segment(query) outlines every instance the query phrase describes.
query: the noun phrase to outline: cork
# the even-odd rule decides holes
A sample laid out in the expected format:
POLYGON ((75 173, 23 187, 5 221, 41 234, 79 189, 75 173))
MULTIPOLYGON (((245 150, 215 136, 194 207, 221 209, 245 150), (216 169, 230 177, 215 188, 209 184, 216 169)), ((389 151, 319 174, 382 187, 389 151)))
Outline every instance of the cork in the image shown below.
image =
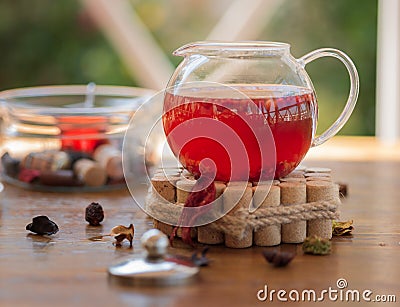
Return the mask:
POLYGON ((224 233, 221 231, 216 230, 210 225, 204 225, 206 226, 201 226, 197 227, 197 239, 199 243, 210 244, 214 245, 216 244, 220 244, 224 243, 224 233))
MULTIPOLYGON (((253 187, 253 202, 255 207, 259 206, 260 209, 269 207, 274 206, 280 206, 280 188, 277 186, 271 186, 268 193, 265 198, 265 193, 268 188, 267 186, 258 186, 257 188, 253 187)), ((260 246, 270 246, 279 245, 281 242, 281 225, 279 224, 277 225, 273 225, 260 227, 254 231, 253 237, 255 245, 260 246)))
POLYGON ((21 168, 33 169, 43 171, 54 171, 62 169, 67 169, 70 165, 70 159, 69 155, 65 152, 61 151, 44 151, 42 152, 32 152, 25 156, 21 162, 21 168))
MULTIPOLYGON (((307 198, 306 195, 306 186, 304 183, 296 182, 284 182, 280 184, 281 192, 281 205, 285 205, 288 206, 296 204, 301 204, 306 203, 307 198)), ((302 220, 282 225, 282 229, 281 234, 283 243, 302 243, 306 237, 307 231, 307 222, 302 220)))
POLYGON ((228 188, 230 186, 243 186, 252 187, 252 182, 242 181, 230 181, 232 182, 228 182, 227 184, 228 188))
MULTIPOLYGON (((198 232, 197 227, 192 227, 190 231, 190 235, 192 239, 193 239, 197 238, 198 234, 198 232)), ((177 230, 176 235, 177 237, 182 238, 182 227, 179 227, 177 230)))
POLYGON ((169 237, 172 232, 174 227, 173 226, 159 221, 154 219, 153 222, 153 227, 161 231, 169 237))
POLYGON ((310 168, 306 168, 305 172, 306 171, 308 173, 329 173, 329 174, 331 173, 331 169, 330 168, 316 167, 312 167, 310 168))
POLYGON ((175 185, 178 180, 181 177, 175 176, 168 176, 168 177, 163 174, 158 173, 151 179, 152 185, 156 193, 167 201, 171 203, 175 203, 176 201, 176 190, 175 185))
POLYGON ((322 177, 331 178, 331 174, 329 173, 319 173, 315 172, 311 173, 306 172, 304 176, 307 178, 308 177, 322 177))
POLYGON ((332 182, 332 178, 330 177, 316 177, 310 176, 306 178, 306 182, 311 181, 321 181, 332 182))
POLYGON ((185 178, 182 179, 176 182, 176 192, 177 202, 181 203, 185 203, 188 197, 192 190, 192 189, 196 182, 195 180, 192 180, 185 178))
MULTIPOLYGON (((337 189, 332 182, 322 181, 308 181, 306 186, 307 192, 307 202, 311 202, 327 200, 331 200, 338 196, 337 189)), ((329 219, 315 219, 307 221, 307 236, 317 235, 323 238, 332 239, 332 221, 329 219)))
POLYGON ((304 178, 304 171, 296 170, 293 171, 284 177, 285 178, 304 178))
POLYGON ((74 172, 79 180, 84 181, 85 185, 94 187, 104 185, 107 179, 107 175, 105 171, 99 164, 100 163, 87 159, 78 159, 75 163, 73 168, 74 172))
POLYGON ((288 177, 280 178, 280 182, 297 182, 306 183, 306 179, 304 178, 304 174, 302 177, 288 177))
MULTIPOLYGON (((210 225, 205 225, 197 228, 198 234, 197 240, 201 243, 208 244, 220 244, 224 243, 224 233, 215 229, 210 225)), ((217 212, 223 214, 223 200, 222 202, 223 197, 222 195, 226 187, 224 183, 219 181, 215 181, 216 194, 216 198, 214 202, 214 210, 219 211, 217 212)))
MULTIPOLYGON (((226 188, 223 197, 224 209, 226 210, 231 208, 233 204, 237 203, 232 210, 227 214, 235 214, 241 209, 247 210, 252 203, 252 187, 247 187, 244 191, 239 187, 232 185, 226 188), (236 200, 239 198, 239 201, 236 200)), ((252 246, 253 240, 253 230, 250 226, 246 226, 242 237, 237 236, 229 234, 225 234, 225 246, 233 248, 246 248, 252 246)))
POLYGON ((105 169, 108 176, 109 177, 114 180, 119 180, 124 177, 122 163, 122 152, 110 144, 102 144, 96 148, 93 154, 93 158, 105 169))

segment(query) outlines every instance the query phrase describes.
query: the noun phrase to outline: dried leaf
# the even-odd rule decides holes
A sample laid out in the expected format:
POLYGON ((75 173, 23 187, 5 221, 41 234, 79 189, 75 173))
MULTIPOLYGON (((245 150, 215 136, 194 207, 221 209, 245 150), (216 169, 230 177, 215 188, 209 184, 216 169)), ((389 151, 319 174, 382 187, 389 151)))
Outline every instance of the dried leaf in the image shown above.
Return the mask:
POLYGON ((127 239, 130 243, 130 247, 132 247, 132 243, 134 235, 134 228, 133 224, 130 224, 129 227, 126 227, 122 225, 117 226, 111 229, 110 235, 114 237, 116 240, 116 245, 119 246, 121 245, 123 240, 127 239))
POLYGON ((281 267, 285 266, 291 262, 297 254, 290 252, 278 251, 275 249, 273 250, 264 250, 262 253, 266 260, 270 263, 276 267, 281 267))
POLYGON ((352 231, 355 228, 351 225, 353 225, 353 220, 348 220, 350 221, 333 221, 332 228, 332 233, 335 237, 336 236, 350 235, 352 231))
POLYGON ((316 255, 326 255, 331 253, 331 242, 327 239, 319 237, 314 235, 314 236, 307 237, 303 243, 302 248, 304 253, 316 255))

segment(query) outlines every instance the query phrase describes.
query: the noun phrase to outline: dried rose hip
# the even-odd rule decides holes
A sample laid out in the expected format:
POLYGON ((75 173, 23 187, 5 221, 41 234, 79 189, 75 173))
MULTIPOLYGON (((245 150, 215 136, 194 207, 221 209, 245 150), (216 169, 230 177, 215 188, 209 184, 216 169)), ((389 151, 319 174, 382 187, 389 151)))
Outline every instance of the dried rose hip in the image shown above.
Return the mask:
POLYGON ((56 223, 52 221, 46 216, 37 216, 32 219, 32 223, 31 223, 26 226, 26 230, 28 230, 37 234, 42 235, 51 235, 56 233, 60 230, 59 229, 56 223))
POLYGON ((103 221, 104 217, 104 212, 102 207, 100 204, 93 202, 91 204, 86 207, 85 214, 85 220, 92 226, 99 226, 102 221, 103 221))

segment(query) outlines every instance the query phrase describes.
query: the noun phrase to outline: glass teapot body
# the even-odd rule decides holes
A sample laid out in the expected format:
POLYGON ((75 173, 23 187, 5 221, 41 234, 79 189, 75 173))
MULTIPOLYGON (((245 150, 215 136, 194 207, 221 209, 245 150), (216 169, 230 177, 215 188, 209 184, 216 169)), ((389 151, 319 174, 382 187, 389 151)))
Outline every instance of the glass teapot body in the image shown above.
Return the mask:
MULTIPOLYGON (((310 147, 323 142, 337 132, 347 119, 354 105, 357 94, 352 95, 353 104, 324 135, 315 137, 318 114, 316 97, 312 83, 304 68, 307 63, 317 57, 324 56, 322 49, 314 51, 316 55, 311 53, 299 59, 295 59, 290 53, 290 46, 284 43, 262 42, 243 42, 235 43, 199 42, 184 46, 175 51, 175 55, 182 55, 184 59, 171 78, 165 93, 164 103, 163 126, 171 149, 185 168, 198 177, 201 172, 201 162, 208 161, 203 167, 213 169, 216 180, 227 181, 255 181, 283 177, 292 172, 302 160, 310 147)), ((354 68, 355 75, 351 90, 354 91, 354 83, 358 94, 358 80, 354 65, 349 61, 350 69, 354 68)), ((341 52, 334 49, 325 49, 329 51, 341 52)), ((352 103, 348 101, 347 106, 352 103)))

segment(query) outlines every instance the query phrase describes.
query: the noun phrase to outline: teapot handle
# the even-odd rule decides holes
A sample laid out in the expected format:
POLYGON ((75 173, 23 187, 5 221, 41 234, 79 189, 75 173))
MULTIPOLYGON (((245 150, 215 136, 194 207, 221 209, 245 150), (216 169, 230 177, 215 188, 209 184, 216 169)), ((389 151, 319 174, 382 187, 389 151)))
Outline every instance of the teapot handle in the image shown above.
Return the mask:
POLYGON ((348 98, 345 106, 342 112, 336 121, 324 132, 320 135, 314 138, 312 143, 312 147, 320 145, 332 137, 342 128, 349 118, 355 106, 358 97, 359 89, 359 80, 358 73, 354 64, 350 58, 343 52, 339 50, 331 48, 322 48, 313 51, 305 55, 297 60, 302 67, 304 68, 306 64, 316 59, 327 56, 333 57, 339 59, 345 66, 349 74, 350 78, 350 89, 348 98))

